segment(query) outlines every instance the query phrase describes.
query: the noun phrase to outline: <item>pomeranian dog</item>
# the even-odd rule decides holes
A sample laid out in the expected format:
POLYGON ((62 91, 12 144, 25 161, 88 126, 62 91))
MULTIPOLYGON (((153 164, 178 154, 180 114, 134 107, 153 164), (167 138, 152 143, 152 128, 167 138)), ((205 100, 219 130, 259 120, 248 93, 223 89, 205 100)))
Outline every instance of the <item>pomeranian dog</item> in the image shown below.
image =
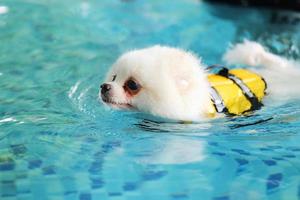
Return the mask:
POLYGON ((205 65, 201 63, 201 60, 193 54, 183 50, 159 45, 143 49, 130 51, 122 55, 112 66, 108 73, 105 81, 100 87, 99 96, 105 104, 113 108, 128 109, 132 109, 158 116, 165 118, 183 121, 200 121, 207 118, 226 114, 235 115, 240 115, 253 110, 259 109, 263 104, 263 99, 266 94, 277 99, 281 97, 293 97, 300 96, 298 85, 300 78, 300 64, 294 61, 273 54, 269 52, 262 46, 255 42, 245 40, 244 42, 236 45, 227 51, 223 57, 226 64, 231 65, 241 65, 250 67, 250 70, 246 69, 237 69, 229 70, 223 67, 218 74, 210 74, 205 65))

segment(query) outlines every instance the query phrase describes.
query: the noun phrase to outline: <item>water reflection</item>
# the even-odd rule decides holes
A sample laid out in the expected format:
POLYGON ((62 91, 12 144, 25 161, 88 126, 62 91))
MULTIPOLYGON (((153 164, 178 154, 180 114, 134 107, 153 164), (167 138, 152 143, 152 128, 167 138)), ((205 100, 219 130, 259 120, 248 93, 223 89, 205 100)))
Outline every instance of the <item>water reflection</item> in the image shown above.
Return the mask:
POLYGON ((183 164, 195 162, 199 162, 205 159, 206 157, 205 151, 206 143, 204 140, 198 140, 178 137, 176 138, 171 138, 170 140, 162 141, 159 145, 161 149, 153 154, 150 155, 140 159, 141 162, 149 164, 183 164))

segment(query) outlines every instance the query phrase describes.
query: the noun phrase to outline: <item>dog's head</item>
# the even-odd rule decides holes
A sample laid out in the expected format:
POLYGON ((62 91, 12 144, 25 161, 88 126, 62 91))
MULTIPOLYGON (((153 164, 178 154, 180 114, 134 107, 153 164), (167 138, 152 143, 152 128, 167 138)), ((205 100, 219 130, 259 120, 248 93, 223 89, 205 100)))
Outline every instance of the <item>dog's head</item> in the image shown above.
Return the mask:
POLYGON ((163 117, 182 120, 194 120, 198 119, 207 103, 208 98, 208 86, 205 73, 200 67, 200 63, 198 59, 190 53, 174 48, 157 46, 144 49, 131 51, 121 56, 113 65, 107 76, 105 83, 102 84, 99 94, 104 102, 111 107, 120 108, 136 109, 140 111, 146 112, 163 117))

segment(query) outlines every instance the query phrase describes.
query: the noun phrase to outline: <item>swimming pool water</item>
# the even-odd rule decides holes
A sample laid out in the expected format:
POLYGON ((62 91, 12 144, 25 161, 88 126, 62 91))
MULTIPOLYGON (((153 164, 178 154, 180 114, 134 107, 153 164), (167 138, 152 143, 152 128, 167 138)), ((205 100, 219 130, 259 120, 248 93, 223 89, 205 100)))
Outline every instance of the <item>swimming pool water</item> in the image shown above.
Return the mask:
POLYGON ((182 124, 162 121, 143 114, 115 111, 104 107, 97 99, 98 89, 107 69, 121 53, 134 48, 140 48, 159 43, 189 49, 202 56, 204 62, 208 64, 221 63, 221 56, 230 43, 234 43, 246 38, 261 42, 274 52, 293 58, 300 58, 300 31, 299 24, 291 24, 281 20, 273 20, 276 13, 269 10, 241 9, 209 4, 194 0, 171 1, 119 0, 63 0, 1 0, 0 6, 7 6, 7 12, 0 14, 0 200, 25 199, 51 200, 70 199, 89 200, 122 199, 176 199, 189 200, 210 199, 214 200, 259 199, 286 199, 291 200, 300 198, 300 107, 297 100, 289 100, 276 104, 272 103, 251 115, 242 117, 217 119, 196 124, 182 124))

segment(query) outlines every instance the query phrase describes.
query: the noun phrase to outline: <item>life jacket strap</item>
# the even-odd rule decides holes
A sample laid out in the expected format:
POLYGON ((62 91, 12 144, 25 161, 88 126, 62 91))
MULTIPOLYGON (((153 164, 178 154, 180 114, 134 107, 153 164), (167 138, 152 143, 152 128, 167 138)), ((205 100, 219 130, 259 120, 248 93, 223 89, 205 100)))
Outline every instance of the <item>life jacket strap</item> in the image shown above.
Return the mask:
POLYGON ((222 98, 221 97, 215 89, 216 88, 210 87, 210 92, 211 98, 213 105, 218 113, 226 112, 227 110, 227 109, 222 98))
POLYGON ((233 81, 236 85, 240 87, 244 94, 246 98, 250 101, 251 105, 250 111, 251 110, 256 110, 260 109, 263 105, 258 99, 255 95, 243 81, 234 75, 229 73, 227 78, 228 78, 233 81))

